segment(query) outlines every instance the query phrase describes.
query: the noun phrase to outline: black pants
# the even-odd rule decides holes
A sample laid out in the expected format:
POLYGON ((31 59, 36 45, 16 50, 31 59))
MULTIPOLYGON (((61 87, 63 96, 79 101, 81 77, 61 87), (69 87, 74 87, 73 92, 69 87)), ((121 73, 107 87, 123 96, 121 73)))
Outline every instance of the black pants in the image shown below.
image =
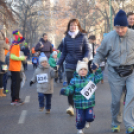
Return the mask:
POLYGON ((27 61, 24 63, 23 64, 24 70, 27 70, 27 61))
POLYGON ((3 74, 0 74, 0 89, 1 89, 5 88, 3 86, 3 74))
POLYGON ((20 73, 19 71, 11 71, 11 82, 12 80, 11 85, 11 95, 12 101, 19 100, 20 84, 21 80, 20 73))
MULTIPOLYGON (((69 85, 70 81, 73 77, 75 71, 66 71, 67 81, 69 85)), ((68 101, 69 105, 73 106, 74 107, 73 95, 69 95, 68 97, 68 101)))
POLYGON ((92 72, 92 70, 90 66, 91 66, 92 62, 93 61, 89 61, 88 64, 88 69, 91 74, 92 72))

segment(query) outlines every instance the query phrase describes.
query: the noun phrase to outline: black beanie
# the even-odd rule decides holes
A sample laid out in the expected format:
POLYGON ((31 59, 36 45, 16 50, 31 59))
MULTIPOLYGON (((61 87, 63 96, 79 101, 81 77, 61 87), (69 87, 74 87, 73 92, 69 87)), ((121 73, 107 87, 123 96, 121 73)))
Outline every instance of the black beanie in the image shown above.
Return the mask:
POLYGON ((116 15, 114 19, 114 26, 126 26, 127 28, 128 24, 127 17, 125 12, 122 10, 120 10, 116 15))

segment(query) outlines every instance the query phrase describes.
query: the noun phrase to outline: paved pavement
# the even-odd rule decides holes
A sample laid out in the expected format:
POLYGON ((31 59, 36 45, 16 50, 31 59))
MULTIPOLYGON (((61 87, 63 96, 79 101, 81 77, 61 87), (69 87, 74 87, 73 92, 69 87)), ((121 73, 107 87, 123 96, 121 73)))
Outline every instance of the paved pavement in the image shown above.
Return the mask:
MULTIPOLYGON (((67 97, 59 95, 59 92, 62 86, 63 85, 59 83, 54 85, 55 89, 55 91, 52 98, 52 105, 51 114, 46 116, 45 111, 41 112, 38 111, 38 98, 36 90, 36 84, 34 84, 31 88, 29 85, 30 80, 33 74, 33 70, 31 64, 28 65, 28 70, 26 71, 27 81, 26 79, 26 84, 23 89, 21 89, 20 97, 26 102, 24 105, 20 106, 11 106, 10 103, 11 99, 10 97, 10 93, 4 98, 0 98, 0 134, 76 134, 77 132, 75 125, 75 116, 71 117, 64 112, 68 108, 67 97)), ((111 97, 109 86, 107 82, 107 72, 105 72, 105 83, 103 84, 98 84, 98 88, 96 92, 96 101, 95 112, 96 118, 94 122, 92 123, 90 128, 84 130, 85 134, 112 134, 111 131, 111 115, 110 111, 111 97)), ((125 134, 125 128, 123 123, 121 126, 121 130, 120 134, 125 134)), ((8 82, 8 89, 10 89, 10 79, 8 82)))

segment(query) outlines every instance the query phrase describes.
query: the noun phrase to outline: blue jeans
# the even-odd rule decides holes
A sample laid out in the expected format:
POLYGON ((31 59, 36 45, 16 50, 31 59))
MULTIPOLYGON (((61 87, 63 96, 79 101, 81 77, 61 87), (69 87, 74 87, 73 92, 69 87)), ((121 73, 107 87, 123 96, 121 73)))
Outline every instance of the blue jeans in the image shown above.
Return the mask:
POLYGON ((45 106, 45 107, 47 110, 51 109, 51 100, 52 94, 48 94, 38 93, 38 95, 39 107, 42 108, 45 106), (45 97, 45 101, 44 99, 45 97), (45 102, 45 103, 44 104, 44 102, 45 102))
POLYGON ((6 89, 8 78, 7 72, 6 72, 3 77, 3 80, 4 92, 6 89))
POLYGON ((93 122, 95 117, 94 113, 93 108, 89 108, 87 109, 76 109, 76 125, 77 129, 83 129, 85 126, 86 122, 93 122))

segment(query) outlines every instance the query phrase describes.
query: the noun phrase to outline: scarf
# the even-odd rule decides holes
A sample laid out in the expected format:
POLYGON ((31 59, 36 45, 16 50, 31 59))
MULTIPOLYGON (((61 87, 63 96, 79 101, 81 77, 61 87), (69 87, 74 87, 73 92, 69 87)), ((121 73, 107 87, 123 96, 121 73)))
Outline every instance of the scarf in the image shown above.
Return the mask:
POLYGON ((68 31, 68 34, 72 37, 70 38, 75 38, 79 32, 79 30, 78 30, 74 32, 68 31))

